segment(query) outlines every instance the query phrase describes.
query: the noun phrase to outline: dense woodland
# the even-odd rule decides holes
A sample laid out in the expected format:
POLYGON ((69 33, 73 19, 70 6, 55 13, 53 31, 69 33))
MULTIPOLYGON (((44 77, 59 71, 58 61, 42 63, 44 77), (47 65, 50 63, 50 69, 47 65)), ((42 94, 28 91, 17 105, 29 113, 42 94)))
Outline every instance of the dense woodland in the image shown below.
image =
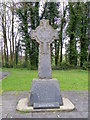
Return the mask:
POLYGON ((71 2, 67 3, 67 4, 63 2, 61 3, 50 2, 46 2, 42 4, 41 2, 18 2, 20 3, 12 2, 6 2, 8 3, 2 2, 4 3, 0 3, 0 43, 1 47, 0 51, 1 55, 1 61, 2 67, 15 68, 21 68, 36 69, 39 67, 38 66, 39 44, 34 40, 31 39, 31 29, 34 29, 33 30, 38 26, 39 26, 41 18, 42 19, 48 19, 50 24, 53 28, 58 30, 59 39, 55 40, 51 45, 51 59, 52 67, 55 69, 79 68, 82 68, 87 69, 88 65, 88 48, 89 44, 88 31, 89 27, 88 23, 89 15, 89 2, 83 3, 85 2, 71 2), (64 49, 65 53, 62 53, 64 49))

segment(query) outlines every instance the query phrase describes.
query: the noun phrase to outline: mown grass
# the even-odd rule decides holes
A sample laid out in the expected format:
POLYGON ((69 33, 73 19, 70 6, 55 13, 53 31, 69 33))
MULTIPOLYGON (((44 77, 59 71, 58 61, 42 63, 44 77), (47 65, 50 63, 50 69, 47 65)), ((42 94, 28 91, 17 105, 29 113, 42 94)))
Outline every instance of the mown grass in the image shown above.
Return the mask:
MULTIPOLYGON (((27 91, 29 90, 32 83, 33 78, 38 78, 38 71, 36 70, 19 69, 4 69, 2 70, 11 72, 11 74, 7 76, 7 77, 2 80, 2 90, 5 91, 27 91)), ((61 70, 53 70, 52 72, 52 76, 53 78, 57 78, 59 82, 61 90, 88 90, 88 71, 82 70, 65 70, 67 71, 63 70, 65 71, 61 70)))

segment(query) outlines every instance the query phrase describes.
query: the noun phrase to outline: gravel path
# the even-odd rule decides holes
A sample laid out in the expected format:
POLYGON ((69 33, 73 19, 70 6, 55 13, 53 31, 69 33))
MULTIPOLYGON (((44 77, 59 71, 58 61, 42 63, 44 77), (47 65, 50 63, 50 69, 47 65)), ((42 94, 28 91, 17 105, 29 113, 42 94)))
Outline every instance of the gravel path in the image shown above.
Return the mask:
POLYGON ((70 112, 37 112, 27 113, 23 113, 16 111, 16 105, 18 101, 22 98, 24 98, 28 97, 28 92, 24 91, 25 92, 4 92, 2 95, 2 117, 5 118, 88 118, 88 91, 63 91, 61 92, 63 97, 65 97, 71 100, 74 105, 75 105, 76 109, 74 111, 70 112))
POLYGON ((11 73, 9 72, 0 72, 0 80, 1 80, 5 77, 11 73))

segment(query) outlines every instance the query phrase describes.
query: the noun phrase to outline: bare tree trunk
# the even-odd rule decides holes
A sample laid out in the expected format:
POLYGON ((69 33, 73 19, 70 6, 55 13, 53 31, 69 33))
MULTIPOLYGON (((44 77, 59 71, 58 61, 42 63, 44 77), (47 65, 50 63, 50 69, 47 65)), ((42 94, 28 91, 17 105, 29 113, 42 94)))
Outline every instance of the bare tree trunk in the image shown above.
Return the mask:
POLYGON ((7 42, 6 29, 6 14, 5 16, 5 25, 4 29, 5 33, 4 37, 5 41, 6 51, 6 57, 7 61, 6 59, 8 65, 8 47, 7 42))
POLYGON ((63 46, 62 35, 63 27, 63 23, 61 23, 61 29, 60 42, 60 65, 62 62, 62 50, 63 46))
POLYGON ((14 2, 12 3, 13 5, 11 6, 12 18, 12 62, 14 62, 14 2))
POLYGON ((1 66, 3 67, 4 62, 3 61, 3 44, 1 40, 1 66))
POLYGON ((55 41, 55 66, 58 66, 58 57, 59 59, 58 55, 59 57, 58 48, 58 43, 56 39, 55 41))
POLYGON ((8 54, 7 43, 6 30, 6 22, 5 9, 6 9, 4 5, 3 9, 2 22, 2 27, 3 33, 4 45, 4 55, 5 63, 5 67, 7 67, 8 58, 8 54), (6 53, 7 53, 7 54, 6 55, 6 53))
POLYGON ((61 21, 61 25, 60 38, 60 65, 62 63, 62 59, 63 55, 62 56, 63 43, 62 37, 63 31, 63 26, 64 20, 63 20, 65 16, 64 13, 64 1, 63 4, 63 13, 61 21))

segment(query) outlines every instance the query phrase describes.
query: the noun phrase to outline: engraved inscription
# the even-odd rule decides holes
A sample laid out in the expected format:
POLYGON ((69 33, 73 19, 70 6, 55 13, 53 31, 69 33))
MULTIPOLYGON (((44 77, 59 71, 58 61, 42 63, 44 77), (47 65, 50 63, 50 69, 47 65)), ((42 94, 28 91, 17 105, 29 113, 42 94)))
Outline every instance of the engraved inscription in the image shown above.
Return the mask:
POLYGON ((44 108, 59 108, 59 103, 57 102, 53 102, 51 103, 34 103, 34 109, 42 108, 46 109, 44 108))

